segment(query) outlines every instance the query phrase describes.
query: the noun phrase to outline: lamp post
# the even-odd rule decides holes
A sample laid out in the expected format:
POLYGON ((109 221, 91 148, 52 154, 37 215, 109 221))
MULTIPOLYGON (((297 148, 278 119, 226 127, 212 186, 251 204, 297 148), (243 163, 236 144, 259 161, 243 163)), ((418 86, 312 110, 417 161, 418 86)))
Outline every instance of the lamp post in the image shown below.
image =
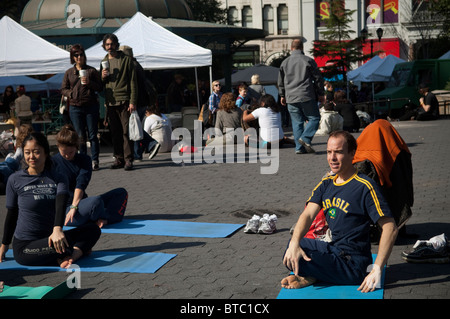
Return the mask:
MULTIPOLYGON (((363 42, 365 42, 367 38, 369 33, 366 28, 365 28, 360 31, 362 32, 360 32, 363 39, 363 42)), ((383 35, 383 30, 381 27, 377 29, 376 32, 379 42, 381 42, 381 39, 383 35)), ((373 56, 373 39, 370 39, 371 51, 371 59, 373 56)))

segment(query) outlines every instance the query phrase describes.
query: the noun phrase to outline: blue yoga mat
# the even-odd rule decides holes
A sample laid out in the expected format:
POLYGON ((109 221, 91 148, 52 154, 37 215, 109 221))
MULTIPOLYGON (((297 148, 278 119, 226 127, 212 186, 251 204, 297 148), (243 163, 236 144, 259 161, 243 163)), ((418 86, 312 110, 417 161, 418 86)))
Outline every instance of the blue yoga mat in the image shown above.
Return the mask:
MULTIPOLYGON (((322 282, 318 282, 310 286, 298 289, 290 289, 282 288, 277 298, 278 299, 383 299, 384 290, 382 287, 384 287, 385 268, 384 266, 382 273, 381 280, 381 288, 376 288, 373 292, 363 293, 357 290, 360 285, 333 285, 322 282)), ((373 255, 373 259, 374 261, 377 255, 373 255)))
POLYGON ((165 236, 188 237, 211 238, 223 238, 230 235, 240 228, 244 226, 243 224, 208 223, 192 222, 157 220, 148 220, 124 219, 119 223, 108 225, 102 228, 102 233, 128 234, 135 235, 152 235, 165 236))
MULTIPOLYGON (((133 252, 99 251, 95 251, 90 255, 79 259, 75 264, 79 266, 81 272, 104 272, 127 273, 154 273, 170 260, 176 256, 175 254, 157 253, 133 252)), ((1 263, 0 264, 0 270, 7 269, 39 270, 52 271, 65 271, 67 270, 56 266, 26 266, 18 264, 13 258, 12 250, 9 250, 6 255, 7 260, 1 263)))

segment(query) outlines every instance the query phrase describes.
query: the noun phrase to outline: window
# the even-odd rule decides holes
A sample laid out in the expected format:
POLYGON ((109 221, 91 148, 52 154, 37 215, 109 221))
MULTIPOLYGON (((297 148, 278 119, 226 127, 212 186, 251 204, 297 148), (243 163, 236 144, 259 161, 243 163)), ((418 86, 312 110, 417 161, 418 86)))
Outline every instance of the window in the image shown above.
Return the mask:
POLYGON ((269 34, 274 34, 274 14, 273 9, 270 5, 266 5, 263 9, 263 28, 266 32, 267 30, 269 34))
POLYGON ((278 6, 278 34, 287 34, 288 32, 288 9, 286 5, 284 4, 282 4, 278 6))
POLYGON ((245 27, 249 27, 249 28, 253 26, 252 13, 252 9, 248 6, 244 6, 242 12, 242 26, 245 27))
POLYGON ((398 23, 398 0, 365 0, 366 25, 378 24, 387 23, 398 23))
POLYGON ((316 4, 317 25, 319 27, 323 27, 327 24, 325 24, 325 20, 330 18, 331 10, 329 1, 317 1, 316 4))
POLYGON ((238 10, 234 7, 230 7, 228 10, 228 24, 231 25, 235 25, 238 21, 238 10))

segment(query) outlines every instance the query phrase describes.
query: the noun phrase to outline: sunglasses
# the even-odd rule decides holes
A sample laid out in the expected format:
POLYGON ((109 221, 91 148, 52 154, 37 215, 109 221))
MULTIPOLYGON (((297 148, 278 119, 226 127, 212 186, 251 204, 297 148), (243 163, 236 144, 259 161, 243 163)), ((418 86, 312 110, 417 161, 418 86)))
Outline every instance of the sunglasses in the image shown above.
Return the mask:
POLYGON ((220 84, 216 84, 213 86, 222 86, 220 84))
POLYGON ((84 54, 79 54, 77 53, 72 55, 76 58, 80 57, 84 57, 84 54))

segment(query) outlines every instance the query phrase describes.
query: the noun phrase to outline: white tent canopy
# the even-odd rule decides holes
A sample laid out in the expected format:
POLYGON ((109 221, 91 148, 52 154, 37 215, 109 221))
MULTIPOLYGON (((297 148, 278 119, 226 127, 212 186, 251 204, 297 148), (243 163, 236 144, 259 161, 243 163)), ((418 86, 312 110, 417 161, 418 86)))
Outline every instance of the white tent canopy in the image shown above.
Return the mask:
POLYGON ((388 81, 396 64, 401 63, 406 61, 396 57, 392 55, 389 55, 384 58, 380 58, 379 56, 376 56, 360 67, 354 70, 348 72, 347 77, 348 81, 361 82, 384 82, 388 81))
POLYGON ((53 74, 63 72, 71 67, 69 53, 41 38, 25 28, 7 16, 4 16, 0 21, 0 76, 34 75, 45 74, 53 74))
MULTIPOLYGON (((149 69, 153 70, 164 69, 192 68, 212 65, 212 55, 211 50, 203 48, 180 37, 162 27, 140 12, 137 12, 131 19, 117 30, 113 33, 119 38, 120 45, 126 45, 132 48, 134 56, 144 69, 149 69)), ((106 53, 102 46, 102 41, 86 50, 87 63, 95 68, 99 69, 101 60, 105 57, 106 53)))

